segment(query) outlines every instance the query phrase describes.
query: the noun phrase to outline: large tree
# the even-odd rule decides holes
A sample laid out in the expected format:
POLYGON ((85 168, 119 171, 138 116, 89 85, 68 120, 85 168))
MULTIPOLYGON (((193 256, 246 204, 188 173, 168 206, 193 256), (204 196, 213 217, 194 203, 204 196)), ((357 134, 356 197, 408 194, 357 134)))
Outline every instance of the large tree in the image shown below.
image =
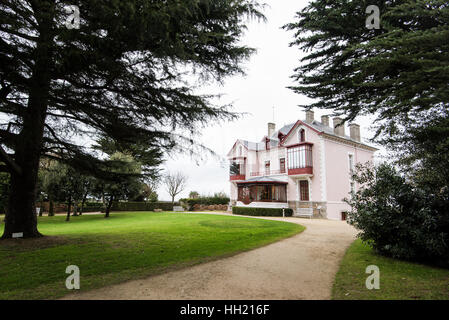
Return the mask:
POLYGON ((195 94, 194 87, 206 80, 220 81, 226 76, 242 72, 240 65, 254 50, 239 43, 248 17, 261 17, 258 4, 251 0, 174 0, 162 1, 140 0, 85 0, 71 1, 79 10, 80 21, 79 28, 67 28, 68 16, 65 3, 55 0, 4 0, 0 4, 0 110, 7 121, 2 123, 0 129, 0 159, 6 164, 0 168, 11 173, 10 198, 3 238, 12 237, 13 233, 23 233, 24 237, 39 237, 34 207, 39 161, 42 155, 58 159, 82 172, 96 173, 97 177, 108 173, 102 162, 90 149, 87 138, 106 136, 125 145, 137 144, 146 147, 140 153, 157 156, 175 146, 183 136, 175 133, 174 129, 194 132, 196 125, 206 124, 213 120, 235 117, 226 107, 212 105, 212 97, 195 94))
POLYGON ((297 46, 305 52, 293 77, 297 84, 291 87, 294 91, 314 99, 314 103, 303 107, 312 108, 329 109, 351 121, 358 115, 372 114, 376 116, 378 135, 387 134, 391 137, 400 137, 405 129, 411 126, 423 126, 427 120, 440 111, 449 108, 449 91, 447 87, 449 79, 449 3, 445 0, 353 0, 314 0, 301 11, 297 13, 296 21, 285 26, 286 29, 295 31, 295 39, 291 45, 297 46), (376 5, 380 10, 380 28, 366 28, 366 19, 370 23, 372 11, 366 12, 369 5, 376 5))

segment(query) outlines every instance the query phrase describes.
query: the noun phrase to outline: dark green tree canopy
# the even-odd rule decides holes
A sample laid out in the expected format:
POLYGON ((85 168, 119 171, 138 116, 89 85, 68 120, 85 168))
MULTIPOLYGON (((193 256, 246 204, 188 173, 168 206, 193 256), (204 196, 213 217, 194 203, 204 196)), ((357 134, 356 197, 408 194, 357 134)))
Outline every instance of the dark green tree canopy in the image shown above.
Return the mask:
POLYGON ((210 97, 196 95, 186 82, 191 74, 199 75, 203 79, 221 80, 225 76, 241 72, 239 62, 248 57, 253 50, 238 44, 244 28, 244 17, 249 16, 260 16, 256 5, 250 1, 208 1, 204 0, 170 1, 119 0, 113 1, 75 1, 71 3, 80 7, 80 29, 69 29, 64 25, 68 15, 64 10, 65 3, 57 1, 3 1, 0 7, 1 28, 0 57, 1 66, 0 77, 2 88, 1 111, 9 116, 10 121, 3 125, 2 143, 12 148, 22 129, 26 118, 33 116, 28 108, 30 91, 34 87, 40 91, 46 102, 43 152, 57 154, 75 166, 80 166, 84 160, 91 160, 76 141, 82 136, 96 136, 99 132, 123 144, 142 143, 149 149, 170 148, 179 136, 173 135, 171 131, 175 128, 185 128, 193 131, 196 123, 204 124, 211 120, 225 118, 233 118, 233 114, 223 108, 211 106, 210 97), (42 66, 37 66, 38 60, 44 61, 42 66))
POLYGON ((397 134, 398 127, 421 121, 434 111, 448 109, 449 102, 449 3, 443 0, 396 0, 382 1, 314 0, 303 10, 297 14, 297 21, 286 25, 285 29, 295 31, 295 41, 290 44, 308 52, 301 58, 301 65, 296 69, 293 77, 298 85, 291 88, 296 92, 313 98, 316 102, 304 107, 310 108, 331 109, 337 114, 345 116, 345 120, 351 121, 358 115, 372 114, 377 116, 379 133, 397 134), (365 25, 368 15, 365 11, 369 5, 377 5, 380 10, 380 29, 368 29, 365 25))

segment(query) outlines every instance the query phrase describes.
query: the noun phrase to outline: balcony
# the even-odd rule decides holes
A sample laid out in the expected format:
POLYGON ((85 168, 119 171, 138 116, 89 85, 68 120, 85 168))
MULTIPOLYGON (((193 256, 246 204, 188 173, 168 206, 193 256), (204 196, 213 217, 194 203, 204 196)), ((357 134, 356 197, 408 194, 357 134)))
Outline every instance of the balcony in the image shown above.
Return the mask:
POLYGON ((246 178, 246 176, 244 175, 230 175, 230 181, 234 181, 245 180, 246 178))
POLYGON ((302 143, 297 145, 289 147, 287 152, 288 156, 288 175, 313 175, 313 165, 312 150, 313 144, 309 143, 302 143))
POLYGON ((285 174, 286 172, 286 170, 285 169, 281 170, 283 169, 279 170, 267 170, 260 172, 261 171, 251 172, 250 175, 251 177, 264 176, 274 175, 285 174))
POLYGON ((245 175, 246 169, 246 161, 244 160, 232 160, 230 164, 230 181, 234 181, 245 180, 246 178, 246 173, 245 175))

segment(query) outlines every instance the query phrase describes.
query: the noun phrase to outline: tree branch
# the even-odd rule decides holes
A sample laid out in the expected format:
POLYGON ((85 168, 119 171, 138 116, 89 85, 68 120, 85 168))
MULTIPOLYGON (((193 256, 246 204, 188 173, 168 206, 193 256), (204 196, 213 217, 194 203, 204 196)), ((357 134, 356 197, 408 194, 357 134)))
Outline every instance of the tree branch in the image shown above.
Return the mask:
POLYGON ((15 163, 15 161, 8 155, 4 149, 0 146, 0 159, 4 161, 6 165, 10 168, 10 170, 16 173, 17 174, 22 175, 22 168, 15 163))

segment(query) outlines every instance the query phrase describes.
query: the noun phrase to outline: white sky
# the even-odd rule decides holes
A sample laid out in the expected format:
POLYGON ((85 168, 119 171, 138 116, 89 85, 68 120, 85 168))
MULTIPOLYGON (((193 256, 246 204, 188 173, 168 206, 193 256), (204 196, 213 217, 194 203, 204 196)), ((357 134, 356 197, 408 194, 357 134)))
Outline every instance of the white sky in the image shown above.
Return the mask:
MULTIPOLYGON (((254 21, 249 23, 247 32, 243 43, 258 50, 245 65, 247 76, 228 78, 224 85, 220 87, 210 87, 211 93, 223 93, 222 103, 233 102, 235 111, 249 114, 230 123, 217 123, 203 130, 201 139, 202 143, 224 158, 237 139, 243 139, 253 141, 260 141, 267 132, 267 123, 273 121, 273 106, 274 108, 274 120, 277 129, 286 124, 305 118, 305 112, 296 105, 310 103, 308 98, 294 93, 285 87, 294 84, 290 78, 302 55, 297 47, 290 48, 289 44, 293 38, 293 34, 280 28, 285 24, 294 21, 294 15, 308 3, 304 0, 265 0, 268 5, 264 12, 267 19, 266 23, 254 21)), ((176 199, 187 197, 190 191, 197 191, 201 194, 212 194, 216 192, 223 191, 229 194, 229 169, 227 164, 211 157, 198 166, 195 161, 188 156, 173 155, 162 168, 171 172, 181 171, 188 175, 187 187, 176 199)), ((361 127, 362 138, 371 138, 374 132, 368 129, 372 122, 368 117, 355 120, 361 127)), ((163 184, 158 187, 159 200, 170 200, 163 184)), ((319 120, 322 114, 329 114, 329 111, 315 110, 315 119, 319 120)))

